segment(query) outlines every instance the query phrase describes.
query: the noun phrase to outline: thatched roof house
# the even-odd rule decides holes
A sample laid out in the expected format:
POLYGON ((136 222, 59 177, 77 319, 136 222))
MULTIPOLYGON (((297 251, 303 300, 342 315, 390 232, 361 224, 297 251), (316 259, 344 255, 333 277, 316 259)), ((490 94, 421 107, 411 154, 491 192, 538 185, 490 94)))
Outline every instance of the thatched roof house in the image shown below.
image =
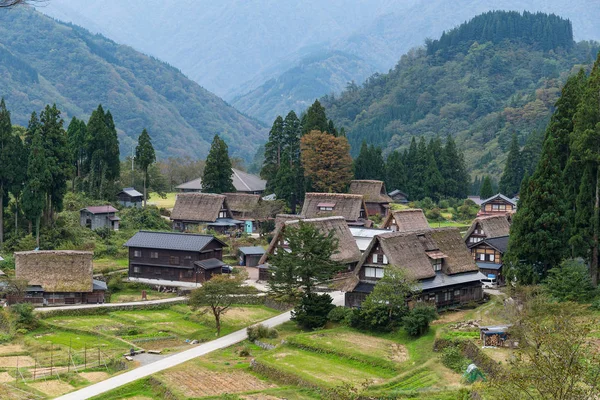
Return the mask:
POLYGON ((171 214, 171 218, 174 230, 183 231, 188 230, 190 226, 197 225, 206 225, 218 231, 233 227, 238 227, 242 225, 244 221, 234 219, 233 215, 228 205, 227 196, 220 194, 198 193, 181 193, 177 195, 175 205, 171 214))
POLYGON ((368 217, 368 213, 366 207, 363 196, 354 194, 318 193, 306 193, 301 215, 306 219, 334 216, 342 216, 349 224, 356 225, 364 225, 368 217))
POLYGON ((358 306, 373 288, 379 279, 383 277, 390 264, 406 270, 408 275, 417 280, 423 292, 421 300, 434 301, 439 307, 481 299, 482 295, 480 279, 484 278, 463 241, 459 231, 455 228, 442 228, 434 230, 430 229, 420 231, 384 233, 376 236, 364 253, 355 270, 358 282, 353 290, 346 295, 347 305, 358 306))
POLYGON ((399 232, 408 232, 418 230, 424 230, 431 229, 422 209, 403 209, 401 210, 394 210, 388 215, 383 224, 383 228, 399 232))
POLYGON ((243 193, 225 193, 227 204, 232 213, 233 217, 237 219, 247 219, 251 220, 255 218, 253 214, 261 199, 260 195, 251 194, 243 193))
POLYGON ((299 220, 289 220, 278 226, 275 232, 274 236, 265 253, 259 262, 261 264, 265 264, 268 260, 269 256, 275 253, 278 248, 286 248, 283 239, 285 230, 291 228, 298 227, 301 221, 304 223, 314 225, 322 234, 327 234, 333 230, 334 236, 338 241, 338 252, 332 256, 332 260, 348 265, 353 267, 359 260, 361 256, 360 252, 347 224, 344 218, 339 216, 330 217, 299 220))
POLYGON ((378 214, 382 216, 387 216, 389 205, 393 200, 387 193, 384 182, 376 180, 353 180, 350 184, 349 193, 363 195, 363 197, 370 215, 378 214))
POLYGON ((304 219, 304 217, 300 215, 290 214, 277 214, 275 218, 275 225, 276 229, 281 226, 287 221, 291 221, 295 220, 304 219))
POLYGON ((472 245, 488 238, 502 237, 509 235, 510 225, 506 215, 492 215, 490 216, 482 216, 478 217, 473 221, 464 238, 466 245, 472 245))

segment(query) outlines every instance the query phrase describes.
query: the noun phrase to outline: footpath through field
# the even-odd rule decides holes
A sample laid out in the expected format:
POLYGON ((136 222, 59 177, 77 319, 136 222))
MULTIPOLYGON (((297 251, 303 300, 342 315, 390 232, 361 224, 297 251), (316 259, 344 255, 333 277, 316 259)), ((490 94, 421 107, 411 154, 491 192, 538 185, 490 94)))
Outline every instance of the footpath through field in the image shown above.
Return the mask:
MULTIPOLYGON (((247 332, 245 328, 185 351, 178 353, 155 362, 124 373, 84 388, 59 397, 55 400, 81 400, 90 398, 109 391, 137 380, 146 377, 188 361, 192 359, 209 353, 213 351, 228 347, 247 339, 247 332)), ((264 321, 260 323, 269 327, 274 327, 290 320, 291 315, 289 311, 264 321)), ((340 292, 336 292, 331 294, 334 300, 333 303, 337 305, 343 305, 344 299, 344 294, 340 292)))
POLYGON ((114 303, 92 304, 86 304, 65 306, 49 307, 40 307, 33 309, 37 312, 48 312, 58 310, 77 310, 81 309, 102 308, 110 308, 128 306, 141 306, 148 305, 146 306, 154 305, 185 301, 187 298, 182 296, 171 298, 155 300, 138 301, 132 302, 114 303))

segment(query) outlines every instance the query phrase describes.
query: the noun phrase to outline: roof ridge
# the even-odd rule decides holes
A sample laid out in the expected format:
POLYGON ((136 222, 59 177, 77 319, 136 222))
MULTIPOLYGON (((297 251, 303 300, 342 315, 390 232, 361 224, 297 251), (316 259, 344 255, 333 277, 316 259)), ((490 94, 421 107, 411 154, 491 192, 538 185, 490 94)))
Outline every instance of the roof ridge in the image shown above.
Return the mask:
POLYGON ((141 233, 147 233, 168 234, 174 235, 191 236, 212 237, 214 237, 214 235, 195 233, 190 233, 176 232, 156 231, 143 230, 139 230, 136 234, 141 233))

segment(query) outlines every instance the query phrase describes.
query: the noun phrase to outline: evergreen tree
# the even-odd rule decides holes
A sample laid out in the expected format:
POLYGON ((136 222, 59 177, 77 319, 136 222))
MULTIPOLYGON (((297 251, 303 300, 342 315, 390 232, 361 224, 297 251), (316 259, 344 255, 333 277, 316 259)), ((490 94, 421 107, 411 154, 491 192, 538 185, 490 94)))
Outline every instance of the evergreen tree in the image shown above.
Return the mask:
POLYGON ((8 187, 10 183, 9 178, 11 174, 11 167, 6 160, 8 160, 8 149, 12 136, 12 126, 10 118, 10 113, 7 109, 5 104, 4 97, 0 101, 0 246, 2 246, 4 239, 4 206, 8 191, 8 187))
MULTIPOLYGON (((429 161, 429 156, 426 143, 424 137, 421 137, 416 149, 416 156, 413 170, 411 176, 411 187, 412 193, 408 194, 414 199, 421 199, 426 197, 425 176, 429 161)), ((409 156, 411 156, 411 150, 409 147, 409 156)))
POLYGON ((228 153, 228 145, 217 135, 215 135, 207 158, 202 181, 202 191, 208 193, 220 193, 235 192, 235 187, 233 186, 232 179, 233 172, 231 162, 228 153))
POLYGON ((148 171, 150 165, 156 161, 156 157, 154 149, 152 144, 151 139, 146 129, 144 128, 138 140, 138 144, 135 150, 135 161, 138 166, 143 172, 143 187, 144 207, 146 207, 147 197, 148 171))
POLYGON ((425 197, 429 197, 434 200, 440 200, 443 189, 443 179, 438 167, 433 151, 435 150, 435 147, 431 147, 427 149, 427 162, 423 176, 423 182, 425 197))
POLYGON ((464 155, 458 149, 455 142, 449 134, 446 139, 445 145, 441 154, 441 167, 440 171, 444 182, 444 196, 459 199, 463 199, 467 197, 469 193, 470 180, 464 159, 464 155))
POLYGON ((385 180, 385 162, 384 162, 381 148, 372 145, 368 146, 364 140, 360 152, 354 163, 354 175, 355 179, 385 180))
POLYGON ((51 182, 51 172, 47 167, 48 163, 45 155, 44 140, 40 130, 35 130, 33 135, 27 170, 27 181, 23 193, 23 208, 25 213, 29 220, 35 221, 36 233, 36 242, 38 249, 40 245, 40 221, 44 210, 46 206, 47 195, 46 191, 51 182))
POLYGON ((406 190, 406 170, 403 158, 401 154, 397 151, 393 151, 388 157, 386 161, 386 178, 385 180, 387 189, 391 191, 394 190, 406 190))
POLYGON ((519 147, 517 135, 513 132, 512 140, 505 166, 499 185, 499 191, 508 197, 512 197, 517 194, 524 174, 521 156, 520 147, 519 147))
POLYGON ((354 179, 368 179, 369 167, 368 162, 369 164, 369 148, 365 140, 363 140, 360 150, 359 154, 355 160, 353 164, 354 174, 354 179))
POLYGON ((302 136, 314 130, 322 132, 327 132, 329 127, 329 123, 325 113, 325 109, 318 100, 314 100, 316 101, 309 107, 305 113, 302 118, 302 136))
POLYGON ((489 175, 484 177, 479 194, 481 199, 486 199, 492 197, 494 194, 492 183, 490 176, 489 175))
POLYGON ((417 167, 418 153, 417 145, 415 137, 412 137, 411 142, 409 148, 406 152, 406 156, 404 158, 405 162, 406 174, 406 192, 411 199, 418 199, 416 187, 421 183, 416 181, 416 176, 415 172, 417 167))
POLYGON ((263 164, 260 172, 260 176, 267 181, 266 188, 267 192, 274 192, 276 184, 275 178, 281 165, 281 159, 284 148, 284 134, 283 130, 284 126, 284 122, 282 117, 278 116, 275 120, 269 134, 269 138, 265 146, 265 152, 263 164))
POLYGON ((524 196, 519 202, 519 211, 513 218, 509 243, 509 251, 508 258, 531 268, 526 270, 518 269, 517 273, 521 282, 536 282, 545 277, 549 269, 558 265, 566 255, 566 243, 569 237, 568 226, 568 220, 566 214, 567 208, 563 198, 564 192, 561 167, 556 161, 558 156, 557 148, 552 137, 547 137, 544 143, 543 152, 536 170, 532 177, 527 180, 524 196))
POLYGON ((85 122, 74 117, 73 117, 67 129, 67 137, 68 149, 70 156, 70 160, 74 168, 72 176, 72 190, 75 191, 76 181, 82 179, 82 167, 84 162, 86 147, 86 132, 87 128, 85 122))
POLYGON ((23 142, 17 134, 13 134, 5 150, 6 157, 1 162, 6 165, 10 166, 10 172, 8 190, 12 195, 14 199, 14 214, 15 234, 18 234, 18 220, 19 208, 23 187, 26 181, 27 175, 28 154, 25 150, 23 142))

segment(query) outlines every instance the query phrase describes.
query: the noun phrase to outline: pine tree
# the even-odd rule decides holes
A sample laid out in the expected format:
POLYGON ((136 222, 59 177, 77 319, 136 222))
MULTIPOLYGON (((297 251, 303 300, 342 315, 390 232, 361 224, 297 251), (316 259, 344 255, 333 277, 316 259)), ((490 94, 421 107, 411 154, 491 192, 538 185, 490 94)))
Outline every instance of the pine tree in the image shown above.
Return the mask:
POLYGON ((512 197, 517 194, 524 174, 521 156, 520 147, 519 147, 517 135, 513 132, 511 144, 502 176, 499 185, 499 191, 508 197, 512 197))
POLYGON ((275 182, 275 178, 281 165, 281 159, 284 148, 284 134, 283 130, 284 126, 284 122, 282 117, 278 116, 275 120, 269 134, 269 138, 265 146, 265 152, 263 164, 260 172, 260 176, 267 181, 266 188, 267 192, 274 192, 275 182))
POLYGON ((316 101, 309 107, 305 113, 302 118, 302 136, 314 130, 322 132, 328 132, 329 125, 324 108, 318 100, 314 100, 316 101))
POLYGON ((410 198, 415 199, 420 199, 417 195, 416 187, 418 187, 421 183, 417 181, 417 177, 415 173, 417 167, 418 153, 417 145, 415 137, 412 137, 411 142, 409 148, 406 153, 406 157, 404 157, 405 163, 406 173, 407 171, 406 180, 406 191, 410 198))
POLYGON ((486 199, 492 197, 494 194, 492 183, 490 176, 489 175, 484 177, 479 194, 481 199, 486 199))
POLYGON ((15 235, 18 231, 18 220, 19 208, 23 187, 26 181, 27 175, 28 154, 21 139, 17 134, 13 134, 12 138, 9 142, 5 152, 9 156, 1 161, 11 166, 10 171, 8 191, 12 194, 14 201, 15 235))
POLYGON ((82 178, 82 169, 85 155, 86 133, 87 128, 85 122, 74 117, 73 117, 67 129, 67 138, 68 148, 70 156, 70 160, 74 168, 74 171, 72 175, 72 190, 75 192, 76 182, 82 178))
POLYGON ((144 128, 138 139, 138 144, 135 150, 135 161, 138 166, 143 172, 143 189, 144 207, 146 207, 147 197, 148 171, 150 165, 156 161, 156 155, 149 135, 146 129, 144 128))
POLYGON ((110 111, 105 112, 101 104, 97 109, 93 111, 87 124, 86 139, 86 154, 84 166, 84 171, 87 175, 88 187, 89 192, 93 197, 106 199, 112 198, 116 189, 115 182, 120 176, 119 144, 116 129, 110 111))
POLYGON ((9 156, 8 149, 12 136, 12 126, 10 118, 10 112, 7 110, 4 98, 0 99, 0 246, 2 246, 4 239, 4 205, 8 193, 9 179, 11 172, 11 167, 7 161, 9 156))
POLYGON ((369 149, 367 144, 365 140, 363 140, 359 153, 353 164, 354 174, 354 179, 368 179, 369 167, 368 165, 369 161, 369 149))
POLYGON ((228 145, 217 135, 215 135, 207 158, 202 181, 202 191, 208 193, 220 193, 235 192, 235 187, 233 186, 232 177, 233 174, 231 162, 228 153, 228 145))
POLYGON ((542 155, 536 170, 532 177, 527 179, 524 196, 519 202, 519 211, 513 218, 509 243, 509 253, 508 258, 517 261, 533 268, 520 273, 520 282, 537 282, 540 274, 542 278, 546 276, 548 270, 558 265, 566 255, 566 243, 569 238, 567 212, 567 207, 563 199, 564 191, 560 166, 557 162, 558 152, 554 139, 550 136, 545 139, 542 155))
POLYGON ((371 145, 367 146, 366 142, 363 141, 360 152, 354 163, 354 175, 355 179, 385 180, 385 162, 384 162, 381 148, 371 145))
MULTIPOLYGON (((427 168, 428 168, 429 156, 426 143, 424 137, 421 137, 417 147, 415 165, 412 173, 411 186, 413 192, 409 195, 414 199, 422 199, 426 197, 425 176, 427 168)), ((410 148, 409 150, 409 156, 410 154, 410 148)))
POLYGON ((466 165, 464 159, 463 153, 459 151, 452 137, 449 134, 446 139, 446 142, 440 157, 442 166, 440 170, 444 183, 444 196, 459 199, 463 199, 467 197, 469 193, 470 178, 467 172, 466 165))
POLYGON ((392 190, 406 190, 406 170, 403 158, 401 154, 397 151, 393 151, 388 157, 386 161, 386 178, 385 180, 387 189, 391 191, 392 190))
POLYGON ((443 179, 438 167, 433 151, 435 151, 435 145, 427 149, 427 162, 425 170, 423 176, 423 184, 424 188, 425 196, 430 198, 434 200, 440 200, 443 188, 443 179))

